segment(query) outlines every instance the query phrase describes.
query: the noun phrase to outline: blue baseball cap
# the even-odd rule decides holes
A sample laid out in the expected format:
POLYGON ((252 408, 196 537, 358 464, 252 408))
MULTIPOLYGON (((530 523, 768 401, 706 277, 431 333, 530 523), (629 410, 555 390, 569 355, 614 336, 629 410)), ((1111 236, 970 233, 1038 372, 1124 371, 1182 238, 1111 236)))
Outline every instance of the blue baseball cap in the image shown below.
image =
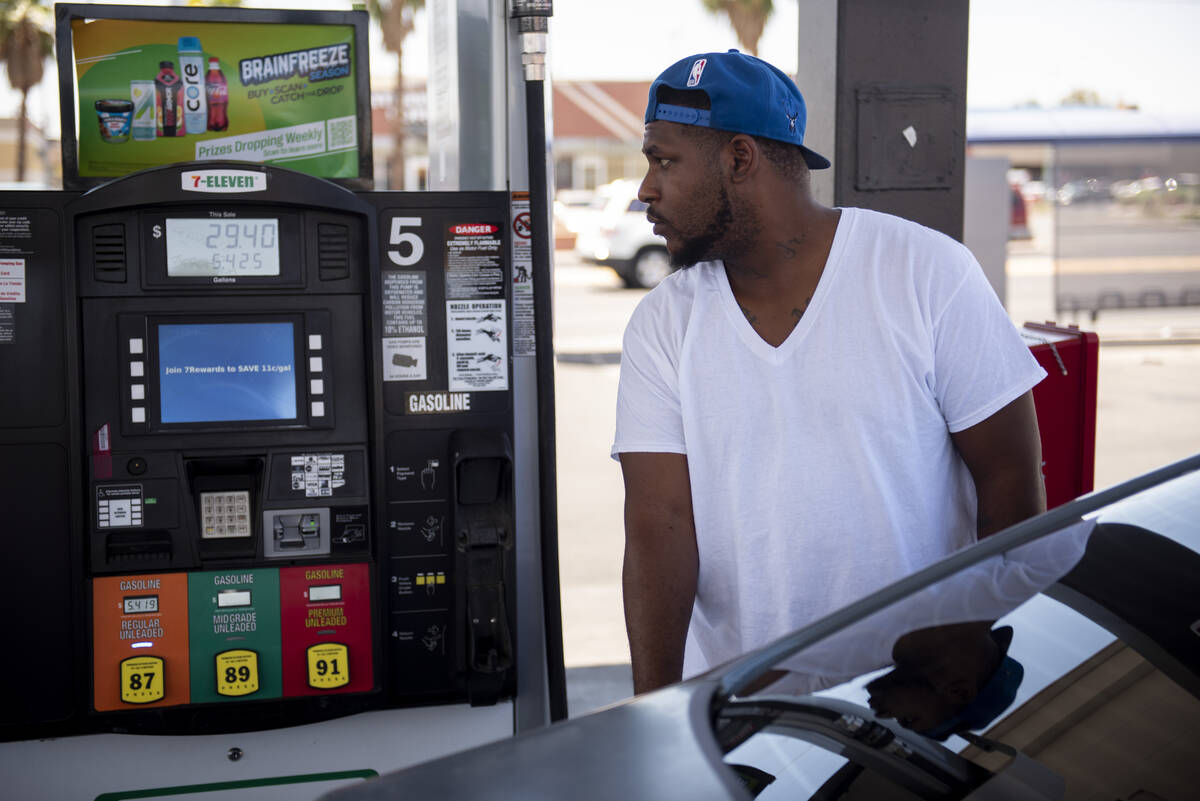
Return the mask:
POLYGON ((803 146, 806 121, 806 104, 795 83, 779 69, 756 57, 731 50, 725 53, 699 54, 685 58, 668 67, 651 85, 644 123, 660 120, 758 136, 800 146, 809 169, 830 168, 830 160, 803 146), (700 90, 707 93, 711 109, 697 109, 658 102, 657 95, 660 86, 681 90, 700 90))
POLYGON ((951 735, 970 730, 982 730, 1008 708, 1013 702, 1024 675, 1023 666, 1007 654, 1013 635, 1012 627, 1004 626, 991 631, 991 635, 1003 655, 998 667, 984 684, 975 698, 953 717, 919 733, 932 739, 943 741, 951 735))

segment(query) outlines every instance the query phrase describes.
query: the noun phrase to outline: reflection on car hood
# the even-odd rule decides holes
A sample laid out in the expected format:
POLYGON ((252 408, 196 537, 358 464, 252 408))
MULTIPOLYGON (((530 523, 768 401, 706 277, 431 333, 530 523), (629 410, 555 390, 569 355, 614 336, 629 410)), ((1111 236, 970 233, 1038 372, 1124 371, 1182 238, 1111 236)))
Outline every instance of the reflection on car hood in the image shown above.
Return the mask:
POLYGON ((1056 533, 977 563, 942 581, 922 589, 879 612, 850 625, 776 665, 778 669, 794 672, 771 687, 772 692, 804 693, 817 691, 891 664, 896 643, 905 633, 975 621, 995 621, 1063 577, 1080 561, 1097 521, 1081 520, 1056 533))
POLYGON ((485 746, 461 755, 453 755, 326 795, 327 801, 373 801, 385 799, 457 799, 518 801, 609 799, 743 799, 748 797, 729 771, 725 769, 711 733, 708 711, 715 681, 697 680, 642 696, 635 701, 485 746))

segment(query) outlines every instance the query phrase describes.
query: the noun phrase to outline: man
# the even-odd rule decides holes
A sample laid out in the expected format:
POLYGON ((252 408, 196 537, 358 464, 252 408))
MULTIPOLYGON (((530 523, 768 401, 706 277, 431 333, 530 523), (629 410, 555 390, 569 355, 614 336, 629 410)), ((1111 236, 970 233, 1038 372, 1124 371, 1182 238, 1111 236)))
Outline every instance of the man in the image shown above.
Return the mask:
POLYGON ((806 110, 796 84, 766 62, 734 51, 688 57, 667 69, 651 86, 643 147, 649 166, 639 193, 678 270, 639 303, 625 334, 613 455, 620 459, 626 488, 623 586, 636 692, 644 692, 718 665, 1044 508, 1039 441, 1030 389, 1045 375, 1006 316, 969 251, 945 236, 899 218, 864 210, 825 208, 809 195, 808 170, 830 166, 827 160, 803 146, 806 110))

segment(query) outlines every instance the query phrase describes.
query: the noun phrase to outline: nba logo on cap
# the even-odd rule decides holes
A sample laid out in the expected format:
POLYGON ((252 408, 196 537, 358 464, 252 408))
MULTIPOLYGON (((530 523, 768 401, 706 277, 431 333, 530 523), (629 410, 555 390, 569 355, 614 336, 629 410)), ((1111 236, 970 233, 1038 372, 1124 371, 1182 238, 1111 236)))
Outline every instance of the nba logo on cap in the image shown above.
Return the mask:
POLYGON ((698 59, 693 65, 686 85, 690 88, 695 86, 699 83, 704 70, 707 63, 707 59, 698 59))

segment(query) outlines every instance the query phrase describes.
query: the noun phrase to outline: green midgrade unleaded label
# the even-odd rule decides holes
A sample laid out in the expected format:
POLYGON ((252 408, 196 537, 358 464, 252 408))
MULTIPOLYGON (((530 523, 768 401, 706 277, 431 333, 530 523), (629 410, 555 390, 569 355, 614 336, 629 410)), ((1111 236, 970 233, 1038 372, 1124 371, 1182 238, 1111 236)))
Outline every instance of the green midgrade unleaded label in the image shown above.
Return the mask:
POLYGON ((170 22, 125 20, 76 20, 72 22, 78 87, 79 175, 110 178, 153 166, 197 160, 234 160, 276 164, 322 177, 350 178, 359 176, 358 130, 353 26, 347 25, 170 22), (135 93, 148 81, 154 83, 154 129, 152 137, 144 117, 138 119, 141 134, 119 141, 103 136, 96 105, 99 100, 107 110, 121 106, 106 101, 136 101, 135 93))
POLYGON ((274 568, 257 568, 188 573, 189 657, 190 661, 191 703, 279 698, 282 693, 281 632, 278 570, 274 568))

